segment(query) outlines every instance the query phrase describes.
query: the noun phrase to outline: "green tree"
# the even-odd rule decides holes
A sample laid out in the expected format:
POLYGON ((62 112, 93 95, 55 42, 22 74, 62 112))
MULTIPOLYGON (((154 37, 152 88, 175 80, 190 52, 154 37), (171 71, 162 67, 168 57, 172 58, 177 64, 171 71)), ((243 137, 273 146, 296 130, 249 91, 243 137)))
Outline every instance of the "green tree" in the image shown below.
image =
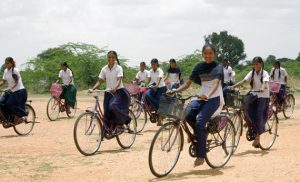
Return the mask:
POLYGON ((276 57, 273 55, 269 55, 266 59, 266 63, 268 63, 272 64, 276 62, 276 57))
POLYGON ((300 61, 300 51, 298 55, 298 57, 294 60, 299 61, 300 61))
POLYGON ((217 50, 218 54, 218 60, 220 61, 224 59, 225 58, 229 59, 231 65, 238 65, 239 61, 240 61, 246 58, 246 55, 244 51, 244 44, 242 40, 235 36, 231 35, 226 31, 222 31, 219 33, 213 32, 213 33, 209 35, 204 37, 206 42, 207 42, 215 46, 217 50))

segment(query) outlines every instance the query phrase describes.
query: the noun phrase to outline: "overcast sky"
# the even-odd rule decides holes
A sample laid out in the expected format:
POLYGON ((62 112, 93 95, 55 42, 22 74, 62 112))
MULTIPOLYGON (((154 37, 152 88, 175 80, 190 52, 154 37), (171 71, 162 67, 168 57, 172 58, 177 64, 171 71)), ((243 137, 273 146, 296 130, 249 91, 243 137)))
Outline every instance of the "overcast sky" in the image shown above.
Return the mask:
POLYGON ((219 32, 223 30, 228 30, 230 34, 237 36, 243 40, 248 60, 257 55, 264 57, 270 54, 280 57, 296 58, 300 50, 300 0, 170 0, 65 0, 0 0, 0 59, 4 60, 6 56, 13 56, 19 65, 34 57, 43 50, 70 42, 81 42, 93 44, 115 50, 124 57, 129 59, 129 65, 134 65, 141 61, 149 62, 154 57, 165 61, 172 57, 177 58, 201 48, 204 43, 203 37, 213 32, 219 32))

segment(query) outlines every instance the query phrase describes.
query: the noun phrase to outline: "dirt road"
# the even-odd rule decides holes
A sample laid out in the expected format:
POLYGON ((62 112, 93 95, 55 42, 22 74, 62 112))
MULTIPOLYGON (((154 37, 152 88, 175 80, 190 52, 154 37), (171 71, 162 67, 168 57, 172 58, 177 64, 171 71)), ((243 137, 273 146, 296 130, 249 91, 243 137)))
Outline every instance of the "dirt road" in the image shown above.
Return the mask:
MULTIPOLYGON (((159 179, 155 178, 151 173, 148 166, 148 155, 150 143, 157 129, 155 125, 151 123, 147 123, 146 128, 142 135, 137 137, 136 141, 131 149, 127 150, 121 150, 115 139, 109 141, 105 140, 102 144, 100 150, 96 155, 89 157, 82 156, 77 150, 74 144, 73 137, 73 128, 75 119, 67 119, 63 113, 60 120, 51 123, 47 118, 46 111, 47 97, 34 97, 32 104, 36 110, 38 118, 37 119, 40 123, 36 125, 31 135, 24 137, 17 136, 12 129, 6 129, 0 128, 0 182, 13 181, 61 181, 65 182, 88 181, 179 181, 199 181, 203 180, 208 181, 300 181, 300 108, 297 104, 293 118, 285 121, 280 113, 279 135, 273 147, 270 151, 263 151, 253 148, 249 142, 243 137, 235 154, 224 168, 218 169, 211 169, 206 165, 197 168, 193 168, 193 160, 188 153, 188 145, 186 145, 175 168, 169 176, 159 179)), ((82 111, 89 106, 92 106, 92 98, 79 98, 79 102, 78 106, 82 111)), ((296 103, 300 103, 299 96, 296 103)))

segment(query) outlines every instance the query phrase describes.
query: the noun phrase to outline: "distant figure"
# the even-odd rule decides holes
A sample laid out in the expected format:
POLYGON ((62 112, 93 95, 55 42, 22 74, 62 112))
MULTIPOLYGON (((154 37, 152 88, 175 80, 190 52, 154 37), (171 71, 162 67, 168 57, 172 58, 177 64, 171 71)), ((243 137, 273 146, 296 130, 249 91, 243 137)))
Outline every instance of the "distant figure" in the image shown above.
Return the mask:
POLYGON ((74 84, 73 77, 73 73, 68 64, 66 63, 68 62, 64 62, 62 63, 61 64, 61 69, 59 73, 58 80, 55 82, 62 82, 63 86, 63 91, 60 97, 60 98, 65 100, 66 104, 66 112, 71 113, 70 108, 70 107, 75 108, 77 90, 74 84))
POLYGON ((271 77, 271 81, 278 82, 281 84, 280 90, 278 94, 277 93, 278 100, 279 98, 279 103, 282 104, 284 100, 286 89, 288 75, 285 69, 281 67, 281 65, 279 61, 276 61, 273 65, 273 67, 270 73, 271 77))
POLYGON ((171 89, 176 88, 178 88, 180 86, 181 72, 180 68, 177 66, 176 61, 176 60, 172 58, 171 60, 170 58, 169 65, 170 63, 168 70, 167 69, 167 74, 165 80, 165 82, 169 83, 171 85, 171 89))

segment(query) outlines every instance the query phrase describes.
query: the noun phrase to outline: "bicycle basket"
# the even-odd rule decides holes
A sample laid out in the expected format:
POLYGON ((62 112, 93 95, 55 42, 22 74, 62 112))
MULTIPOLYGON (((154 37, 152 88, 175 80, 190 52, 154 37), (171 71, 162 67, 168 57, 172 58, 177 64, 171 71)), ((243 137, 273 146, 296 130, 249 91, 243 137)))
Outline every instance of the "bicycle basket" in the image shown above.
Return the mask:
POLYGON ((186 117, 190 110, 190 107, 184 105, 183 102, 175 97, 169 97, 165 95, 164 95, 160 97, 159 106, 159 108, 157 113, 163 116, 173 117, 174 118, 183 120, 181 119, 184 119, 186 117))
POLYGON ((241 104, 239 104, 238 96, 238 92, 226 92, 225 101, 225 106, 230 107, 237 107, 241 104))
POLYGON ((136 84, 134 84, 130 83, 125 86, 125 87, 129 92, 131 95, 137 95, 139 93, 140 89, 138 85, 136 84))
POLYGON ((280 83, 276 82, 269 82, 269 86, 270 92, 279 93, 281 85, 280 83))
POLYGON ((52 96, 57 98, 60 97, 61 94, 63 90, 62 89, 62 85, 57 83, 52 83, 51 85, 50 92, 52 96))
POLYGON ((211 119, 207 124, 207 128, 208 132, 212 134, 220 132, 227 124, 228 120, 227 116, 223 114, 221 114, 211 119))

